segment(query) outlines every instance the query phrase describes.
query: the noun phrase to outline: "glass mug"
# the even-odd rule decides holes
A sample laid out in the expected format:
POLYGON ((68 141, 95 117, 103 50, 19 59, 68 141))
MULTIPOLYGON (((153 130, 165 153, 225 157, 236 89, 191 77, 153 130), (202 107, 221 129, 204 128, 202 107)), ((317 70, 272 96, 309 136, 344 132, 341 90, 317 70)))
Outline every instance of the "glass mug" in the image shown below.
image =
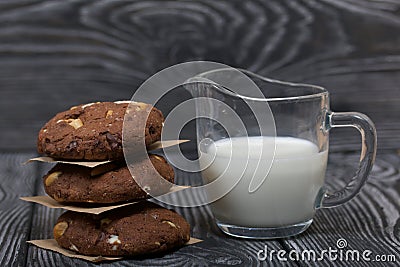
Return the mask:
POLYGON ((291 83, 272 80, 241 69, 246 76, 260 88, 263 96, 256 97, 236 93, 218 84, 218 77, 227 77, 223 70, 215 70, 197 75, 211 83, 199 83, 192 85, 191 93, 199 99, 203 96, 206 101, 197 101, 196 107, 197 113, 209 116, 198 116, 196 121, 199 161, 204 182, 209 183, 220 179, 230 184, 217 183, 205 191, 210 198, 210 205, 217 225, 225 234, 245 238, 258 238, 262 239, 279 238, 296 235, 304 231, 311 225, 316 209, 333 207, 347 202, 356 195, 364 184, 375 160, 376 150, 376 130, 371 120, 364 114, 353 112, 331 112, 329 106, 329 92, 323 88, 318 86, 291 83), (362 147, 359 167, 355 175, 344 188, 336 192, 330 192, 324 185, 329 143, 329 129, 337 127, 355 127, 361 133, 362 147), (271 117, 260 123, 249 109, 249 103, 255 109, 269 107, 264 117, 270 112, 271 117), (240 119, 242 125, 232 120, 235 116, 240 119), (236 115, 227 115, 227 109, 236 115))

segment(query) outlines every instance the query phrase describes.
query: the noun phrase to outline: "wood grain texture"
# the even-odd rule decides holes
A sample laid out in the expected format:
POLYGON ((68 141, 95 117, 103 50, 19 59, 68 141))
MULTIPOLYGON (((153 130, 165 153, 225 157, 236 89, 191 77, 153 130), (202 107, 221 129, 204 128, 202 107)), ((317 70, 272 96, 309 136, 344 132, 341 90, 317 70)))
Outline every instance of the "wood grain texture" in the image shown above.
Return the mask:
MULTIPOLYGON (((316 261, 300 260, 299 264, 303 266, 398 266, 400 258, 400 180, 400 156, 392 154, 380 154, 369 179, 359 195, 349 202, 339 207, 319 210, 311 227, 303 235, 283 240, 283 246, 288 250, 294 250, 300 253, 308 249, 313 249, 317 254, 330 247, 344 253, 349 250, 357 250, 361 255, 364 250, 369 250, 373 253, 369 257, 372 262, 366 262, 360 257, 359 261, 346 261, 343 255, 340 261, 339 251, 337 254, 338 258, 331 262, 326 254, 324 260, 316 261), (374 260, 376 255, 381 255, 395 257, 396 261, 380 262, 374 260), (341 239, 345 239, 347 243, 346 247, 339 249, 337 242, 341 239)), ((344 181, 351 176, 354 165, 360 158, 355 154, 335 153, 330 155, 331 163, 327 175, 331 189, 337 189, 344 186, 344 181)))
MULTIPOLYGON (((400 155, 393 153, 379 153, 371 176, 363 190, 356 198, 340 207, 318 211, 312 226, 304 233, 296 237, 276 241, 244 240, 233 238, 223 235, 212 221, 212 216, 208 207, 190 208, 165 207, 173 208, 188 220, 192 227, 192 235, 204 240, 204 242, 183 248, 171 254, 144 260, 129 259, 112 263, 105 263, 104 266, 254 266, 323 266, 397 266, 400 256, 399 224, 400 220, 400 155), (372 251, 371 257, 377 255, 394 255, 397 262, 389 262, 337 261, 294 261, 282 262, 276 258, 262 262, 257 260, 256 253, 266 245, 269 250, 284 250, 288 253, 294 250, 300 253, 312 249, 317 253, 329 248, 336 249, 336 242, 343 237, 347 242, 347 249, 355 249, 361 252, 367 249, 372 251)), ((90 263, 65 257, 56 253, 29 246, 24 242, 30 232, 29 239, 51 238, 53 225, 62 211, 35 205, 31 224, 29 217, 29 206, 21 201, 14 200, 15 203, 6 202, 8 210, 1 204, 6 213, 1 219, 2 225, 9 225, 11 240, 19 240, 20 245, 3 247, 0 258, 11 266, 22 266, 25 260, 27 266, 95 266, 90 263), (18 219, 10 219, 12 213, 18 214, 18 219), (27 254, 22 252, 28 250, 27 254)), ((327 177, 328 185, 332 190, 340 188, 344 185, 344 181, 355 171, 359 156, 355 153, 331 153, 327 177)), ((19 155, 7 155, 2 157, 4 163, 0 169, 0 177, 9 177, 16 196, 25 195, 32 191, 32 174, 36 170, 33 166, 8 176, 10 169, 24 158, 19 155), (28 179, 21 179, 21 177, 31 177, 28 179)), ((40 177, 52 166, 45 164, 39 164, 40 169, 36 178, 37 194, 44 194, 40 177)), ((192 181, 196 183, 200 178, 198 175, 178 173, 181 183, 192 181)), ((9 240, 3 235, 7 232, 2 231, 2 244, 8 244, 9 240)), ((2 183, 3 192, 7 186, 2 183)))
POLYGON ((31 229, 31 217, 32 205, 21 201, 18 197, 35 194, 36 164, 26 165, 21 164, 33 155, 25 154, 0 154, 0 230, 0 266, 24 266, 26 257, 27 247, 25 242, 29 238, 29 234, 31 229))
MULTIPOLYGON (((359 196, 343 206, 318 212, 312 226, 301 236, 275 241, 250 241, 230 238, 222 234, 211 221, 211 214, 208 206, 195 209, 174 208, 191 222, 193 236, 205 239, 202 243, 187 247, 162 257, 144 260, 131 259, 101 265, 110 266, 265 266, 397 266, 400 259, 400 195, 400 120, 400 2, 396 0, 248 0, 180 0, 173 1, 153 0, 102 0, 94 1, 76 0, 54 1, 5 0, 0 2, 0 175, 0 266, 90 266, 94 264, 72 259, 25 244, 26 239, 50 238, 53 224, 61 212, 17 201, 18 196, 43 193, 40 176, 46 171, 47 165, 35 165, 19 166, 29 154, 4 154, 5 151, 34 151, 38 129, 54 114, 76 104, 95 101, 129 99, 140 84, 157 71, 177 63, 193 60, 211 60, 246 69, 274 78, 297 82, 304 82, 325 86, 331 93, 331 106, 333 111, 360 111, 370 116, 378 128, 378 148, 388 151, 379 153, 371 178, 359 196), (339 238, 345 238, 349 249, 370 249, 374 255, 395 255, 397 263, 326 261, 283 261, 261 262, 257 261, 255 253, 266 245, 271 249, 302 252, 307 249, 318 251, 334 247, 339 238)), ((355 130, 333 129, 331 135, 330 168, 327 175, 330 188, 340 188, 355 169, 360 146, 359 135, 355 130)), ((200 177, 181 174, 181 178, 192 180, 200 177)))
MULTIPOLYGON (((286 0, 251 0, 147 1, 104 0, 96 1, 38 1, 17 0, 0 2, 0 141, 0 148, 8 150, 31 150, 35 145, 35 135, 42 125, 57 112, 75 104, 100 100, 129 99, 141 82, 157 71, 177 63, 193 60, 209 60, 247 69, 275 78, 324 85, 332 94, 332 110, 341 111, 355 110, 367 113, 375 122, 378 128, 379 147, 383 149, 398 148, 399 144, 400 80, 400 18, 399 14, 400 2, 392 0, 300 0, 296 1, 286 0)), ((359 141, 354 136, 344 148, 350 150, 359 148, 359 141)), ((343 136, 332 134, 332 147, 341 147, 343 136)))

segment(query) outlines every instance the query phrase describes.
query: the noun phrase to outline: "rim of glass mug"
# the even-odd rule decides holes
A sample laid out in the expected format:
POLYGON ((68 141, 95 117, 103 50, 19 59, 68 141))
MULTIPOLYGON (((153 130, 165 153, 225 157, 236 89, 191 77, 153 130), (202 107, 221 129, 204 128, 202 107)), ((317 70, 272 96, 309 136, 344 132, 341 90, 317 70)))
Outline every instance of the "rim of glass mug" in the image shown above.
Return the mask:
POLYGON ((228 88, 215 82, 208 78, 203 77, 216 72, 227 70, 232 70, 232 68, 221 68, 219 69, 212 70, 199 74, 193 78, 188 80, 189 83, 194 82, 202 82, 196 79, 196 77, 200 77, 207 80, 207 82, 217 85, 218 89, 223 91, 229 95, 252 101, 260 101, 275 102, 282 101, 299 100, 317 98, 323 97, 329 95, 329 93, 324 87, 310 84, 289 82, 268 78, 244 69, 237 68, 237 70, 243 73, 247 76, 254 77, 268 83, 277 84, 283 86, 295 87, 311 89, 315 90, 315 92, 305 93, 296 96, 274 97, 263 97, 265 98, 257 97, 251 97, 234 92, 228 88))

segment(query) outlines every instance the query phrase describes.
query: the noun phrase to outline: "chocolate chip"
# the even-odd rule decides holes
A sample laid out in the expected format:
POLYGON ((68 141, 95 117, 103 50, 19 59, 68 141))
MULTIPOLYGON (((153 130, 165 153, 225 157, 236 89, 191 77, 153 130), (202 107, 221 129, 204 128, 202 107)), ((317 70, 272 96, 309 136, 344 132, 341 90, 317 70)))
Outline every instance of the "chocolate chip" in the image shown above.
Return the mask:
POLYGON ((95 140, 93 143, 93 147, 97 148, 97 146, 98 148, 101 144, 100 140, 95 140))
POLYGON ((109 145, 112 149, 118 148, 120 145, 120 139, 114 135, 110 134, 112 133, 107 132, 106 134, 106 138, 109 145))
POLYGON ((68 150, 66 151, 71 151, 76 149, 77 145, 78 145, 76 141, 71 141, 66 148, 68 150))
POLYGON ((105 239, 106 235, 105 236, 104 232, 101 232, 99 236, 97 238, 95 242, 95 246, 96 245, 100 242, 105 239))
POLYGON ((152 126, 150 126, 149 128, 149 132, 152 136, 153 135, 156 133, 156 129, 152 126))

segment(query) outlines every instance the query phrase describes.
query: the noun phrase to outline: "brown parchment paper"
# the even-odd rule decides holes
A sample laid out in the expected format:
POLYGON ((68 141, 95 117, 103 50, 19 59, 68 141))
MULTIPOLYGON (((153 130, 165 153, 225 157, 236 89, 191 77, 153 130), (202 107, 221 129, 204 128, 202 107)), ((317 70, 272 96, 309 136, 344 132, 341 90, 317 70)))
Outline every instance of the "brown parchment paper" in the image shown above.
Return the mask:
MULTIPOLYGON (((29 159, 28 161, 23 164, 25 164, 30 163, 35 161, 47 163, 60 163, 78 165, 93 168, 104 164, 112 162, 110 161, 79 161, 57 160, 53 158, 44 156, 42 157, 37 157, 29 159)), ((155 150, 169 147, 190 141, 191 140, 168 140, 164 141, 158 141, 148 147, 148 152, 155 150)))
POLYGON ((82 255, 77 253, 60 247, 56 241, 57 240, 51 239, 47 239, 43 240, 35 240, 27 241, 27 242, 43 249, 45 249, 60 253, 61 254, 71 258, 76 258, 85 260, 93 262, 112 261, 122 259, 122 257, 112 257, 94 256, 90 256, 82 255))
MULTIPOLYGON (((63 209, 78 212, 88 213, 95 214, 99 214, 111 210, 121 207, 131 205, 138 203, 137 201, 114 205, 110 205, 97 207, 87 207, 77 206, 71 205, 67 203, 60 203, 56 201, 52 198, 48 196, 32 196, 30 197, 20 197, 20 199, 25 201, 30 202, 36 203, 50 208, 57 209, 63 209)), ((190 187, 188 186, 173 186, 167 194, 181 190, 190 187)))
POLYGON ((30 202, 36 203, 50 208, 57 209, 63 209, 78 212, 88 213, 95 214, 99 214, 103 212, 107 211, 121 207, 131 205, 138 203, 139 202, 132 202, 115 205, 96 207, 85 207, 69 205, 69 204, 60 203, 56 201, 52 198, 48 196, 33 196, 31 197, 20 197, 20 199, 25 201, 30 202))
MULTIPOLYGON (((43 240, 35 240, 27 241, 27 242, 43 249, 54 251, 71 258, 76 258, 85 260, 98 263, 98 262, 107 261, 111 261, 120 260, 124 258, 122 257, 115 257, 93 256, 88 256, 79 254, 73 251, 68 250, 60 247, 56 241, 57 240, 51 239, 47 239, 43 240)), ((202 240, 195 238, 191 237, 190 240, 184 245, 192 245, 197 243, 202 242, 202 240)))
POLYGON ((92 162, 74 161, 69 161, 57 160, 50 157, 42 156, 44 157, 38 157, 29 159, 26 163, 24 164, 33 162, 35 161, 47 163, 60 163, 77 165, 84 166, 92 168, 104 164, 112 162, 110 161, 100 161, 92 162))

